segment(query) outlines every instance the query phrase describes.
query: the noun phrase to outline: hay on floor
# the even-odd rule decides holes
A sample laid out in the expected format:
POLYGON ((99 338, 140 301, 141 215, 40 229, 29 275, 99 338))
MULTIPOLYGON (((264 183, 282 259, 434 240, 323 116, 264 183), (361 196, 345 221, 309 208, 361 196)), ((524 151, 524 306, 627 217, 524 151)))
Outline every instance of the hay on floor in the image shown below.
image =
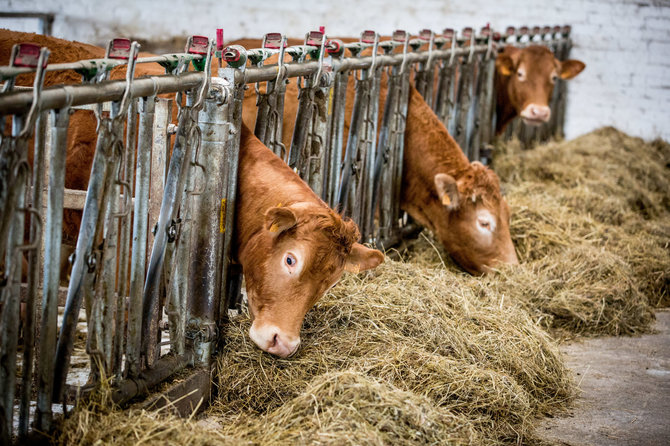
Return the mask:
POLYGON ((426 233, 400 253, 405 261, 388 261, 372 273, 347 276, 308 313, 302 332, 303 345, 294 357, 283 361, 260 351, 248 338, 249 318, 244 313, 232 321, 225 334, 228 342, 218 358, 216 383, 219 395, 201 420, 178 420, 170 415, 140 411, 110 412, 108 408, 79 409, 66 423, 60 444, 237 444, 508 444, 534 441, 533 424, 537 417, 566 409, 574 395, 574 384, 551 337, 608 334, 636 334, 648 330, 653 319, 653 305, 669 305, 670 261, 670 186, 668 171, 670 145, 661 141, 646 143, 611 129, 602 129, 571 142, 551 143, 526 152, 511 144, 498 154, 495 165, 505 185, 512 212, 512 233, 522 265, 515 268, 503 268, 496 274, 477 279, 461 272, 426 233))
POLYGON ((612 128, 603 128, 571 141, 553 142, 524 152, 517 143, 503 144, 494 161, 494 167, 507 187, 512 211, 512 231, 521 257, 532 260, 559 252, 565 247, 585 243, 602 248, 622 258, 631 268, 635 285, 653 306, 670 306, 670 144, 661 140, 648 142, 627 135, 612 128))

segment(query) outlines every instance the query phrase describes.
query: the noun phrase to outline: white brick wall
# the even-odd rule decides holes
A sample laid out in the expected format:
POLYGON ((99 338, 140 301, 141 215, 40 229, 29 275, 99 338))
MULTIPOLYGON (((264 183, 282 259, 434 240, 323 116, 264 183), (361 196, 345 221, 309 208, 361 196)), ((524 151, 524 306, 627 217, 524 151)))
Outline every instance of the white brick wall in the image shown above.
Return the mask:
MULTIPOLYGON (((106 1, 73 0, 0 0, 0 10, 52 12, 56 14, 54 36, 99 44, 117 35, 148 39, 163 39, 191 34, 213 34, 216 26, 226 28, 226 38, 257 37, 268 31, 281 31, 290 36, 302 36, 308 30, 324 24, 329 35, 358 35, 363 29, 372 28, 386 35, 399 26, 413 33, 426 26, 438 30, 447 27, 482 26, 488 22, 501 30, 506 26, 572 24, 575 44, 572 55, 588 64, 586 70, 570 84, 566 131, 569 139, 603 125, 612 125, 631 134, 649 138, 660 136, 670 141, 670 3, 666 0, 537 0, 530 2, 511 0, 471 0, 467 2, 456 0, 417 0, 400 3, 387 0, 341 0, 329 2, 312 2, 309 8, 303 6, 305 2, 294 0, 233 0, 223 1, 201 0, 128 0, 106 1)), ((0 20, 0 26, 24 30, 36 30, 36 22, 0 20)))

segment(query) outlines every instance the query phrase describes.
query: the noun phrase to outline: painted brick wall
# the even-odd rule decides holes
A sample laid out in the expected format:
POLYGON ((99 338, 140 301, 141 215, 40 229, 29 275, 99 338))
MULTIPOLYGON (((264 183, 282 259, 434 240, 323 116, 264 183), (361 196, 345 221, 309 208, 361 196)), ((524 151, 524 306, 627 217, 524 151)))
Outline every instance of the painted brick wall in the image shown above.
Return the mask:
MULTIPOLYGON (((575 44, 572 55, 588 64, 586 70, 570 84, 566 131, 569 139, 603 125, 612 125, 631 134, 650 139, 659 136, 670 139, 670 1, 664 0, 538 0, 523 3, 513 0, 471 0, 467 2, 455 0, 418 0, 402 2, 374 0, 341 0, 330 2, 312 2, 309 8, 304 7, 305 2, 294 0, 270 2, 266 0, 190 1, 179 0, 139 1, 122 0, 103 2, 85 0, 0 0, 0 10, 52 12, 56 14, 53 31, 54 36, 99 44, 114 36, 122 35, 136 38, 165 40, 190 34, 212 34, 217 26, 226 28, 226 39, 257 37, 268 31, 281 31, 290 36, 302 36, 308 30, 324 24, 329 35, 358 35, 363 29, 372 28, 385 35, 399 27, 415 32, 424 27, 440 30, 446 27, 461 28, 468 25, 478 28, 488 22, 501 30, 506 26, 572 24, 575 44)), ((37 21, 0 20, 0 27, 32 31, 37 29, 37 21)))

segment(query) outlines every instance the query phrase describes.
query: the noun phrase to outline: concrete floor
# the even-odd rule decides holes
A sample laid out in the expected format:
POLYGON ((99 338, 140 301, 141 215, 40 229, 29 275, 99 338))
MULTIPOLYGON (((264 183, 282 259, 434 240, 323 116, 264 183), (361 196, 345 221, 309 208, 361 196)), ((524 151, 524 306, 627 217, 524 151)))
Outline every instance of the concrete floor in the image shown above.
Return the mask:
POLYGON ((670 310, 657 311, 656 333, 637 337, 608 337, 589 340, 564 346, 561 350, 566 354, 567 364, 573 371, 582 391, 572 412, 567 416, 545 419, 536 431, 541 438, 564 445, 645 445, 670 445, 670 310))

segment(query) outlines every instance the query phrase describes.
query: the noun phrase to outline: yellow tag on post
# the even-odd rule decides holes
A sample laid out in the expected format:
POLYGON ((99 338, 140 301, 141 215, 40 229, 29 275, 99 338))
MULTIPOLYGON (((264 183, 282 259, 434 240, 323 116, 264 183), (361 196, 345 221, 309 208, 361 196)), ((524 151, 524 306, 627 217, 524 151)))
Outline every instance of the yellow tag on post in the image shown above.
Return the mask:
POLYGON ((227 203, 227 198, 226 200, 225 198, 221 200, 220 213, 220 233, 224 233, 226 228, 225 225, 225 219, 227 203))

